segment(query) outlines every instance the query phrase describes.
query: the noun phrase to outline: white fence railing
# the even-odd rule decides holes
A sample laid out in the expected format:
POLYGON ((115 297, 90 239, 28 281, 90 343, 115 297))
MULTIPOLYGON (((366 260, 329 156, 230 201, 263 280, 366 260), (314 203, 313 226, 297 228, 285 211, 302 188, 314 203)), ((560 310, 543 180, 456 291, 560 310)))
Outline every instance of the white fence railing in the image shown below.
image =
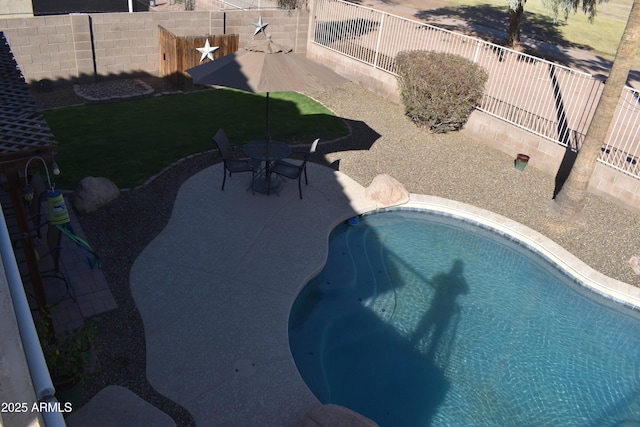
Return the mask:
POLYGON ((247 10, 253 10, 276 9, 280 8, 276 0, 201 0, 202 10, 213 10, 217 9, 222 10, 232 9, 247 10), (212 5, 210 6, 206 5, 208 1, 212 5), (214 7, 215 4, 218 7, 214 7))
POLYGON ((626 88, 619 102, 616 114, 609 129, 609 136, 607 142, 602 148, 602 152, 600 161, 626 173, 630 174, 636 177, 640 177, 640 127, 638 123, 640 115, 640 92, 631 88, 626 88))
MULTIPOLYGON (((577 151, 582 143, 603 89, 603 82, 586 73, 472 37, 341 0, 317 0, 313 28, 313 42, 395 75, 395 57, 400 51, 423 50, 452 53, 465 57, 481 65, 489 74, 483 98, 478 109, 559 144, 577 151)), ((599 161, 640 179, 640 119, 639 92, 627 87, 620 102, 617 115, 599 161)))

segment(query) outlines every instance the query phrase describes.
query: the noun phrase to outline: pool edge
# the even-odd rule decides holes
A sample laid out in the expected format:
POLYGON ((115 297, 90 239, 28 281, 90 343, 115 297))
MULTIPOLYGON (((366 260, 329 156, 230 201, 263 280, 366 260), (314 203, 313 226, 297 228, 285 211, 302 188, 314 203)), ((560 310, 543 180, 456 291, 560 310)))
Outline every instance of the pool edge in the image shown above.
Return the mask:
POLYGON ((640 288, 612 278, 594 269, 551 239, 527 226, 499 214, 465 203, 439 197, 412 193, 409 202, 388 208, 380 208, 372 210, 365 210, 359 213, 363 214, 390 209, 417 209, 431 211, 482 225, 518 241, 544 257, 582 285, 607 298, 640 311, 640 288))

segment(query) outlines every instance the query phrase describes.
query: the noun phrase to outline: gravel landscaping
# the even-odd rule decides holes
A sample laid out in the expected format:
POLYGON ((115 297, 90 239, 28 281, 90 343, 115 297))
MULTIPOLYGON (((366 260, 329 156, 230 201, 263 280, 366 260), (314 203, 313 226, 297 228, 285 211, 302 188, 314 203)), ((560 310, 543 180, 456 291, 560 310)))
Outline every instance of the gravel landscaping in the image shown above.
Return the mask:
MULTIPOLYGON (((410 192, 434 195, 464 202, 490 210, 527 225, 552 239, 594 268, 615 278, 640 287, 640 276, 636 275, 629 264, 630 257, 640 254, 640 215, 596 196, 589 196, 584 214, 578 219, 553 219, 547 213, 555 185, 554 178, 529 166, 522 173, 514 168, 514 159, 461 132, 433 135, 415 127, 404 115, 402 107, 386 101, 354 84, 347 84, 330 92, 311 95, 350 123, 353 133, 347 139, 322 145, 314 161, 335 167, 366 187, 377 174, 388 173, 403 183, 410 192)), ((87 399, 109 384, 124 386, 172 416, 179 426, 195 425, 187 411, 157 393, 146 381, 144 329, 129 289, 129 271, 137 256, 167 224, 178 189, 189 177, 219 161, 217 153, 211 152, 181 160, 141 187, 123 192, 119 198, 97 212, 79 218, 92 246, 101 256, 104 271, 119 308, 100 317, 99 357, 102 370, 90 378, 87 388, 87 399)), ((52 92, 34 94, 44 109, 86 102, 71 88, 59 88, 52 92)), ((161 79, 145 78, 145 82, 159 94, 169 89, 161 79)))

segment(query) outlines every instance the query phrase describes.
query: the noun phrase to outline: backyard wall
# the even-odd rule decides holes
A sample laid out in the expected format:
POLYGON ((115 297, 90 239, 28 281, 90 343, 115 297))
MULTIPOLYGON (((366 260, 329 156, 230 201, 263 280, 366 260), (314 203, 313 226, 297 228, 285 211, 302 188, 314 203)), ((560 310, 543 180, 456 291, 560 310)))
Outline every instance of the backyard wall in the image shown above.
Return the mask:
POLYGON ((243 47, 254 36, 255 24, 262 15, 262 21, 269 24, 266 30, 278 42, 293 48, 295 52, 305 53, 309 18, 308 13, 304 11, 264 10, 260 12, 226 11, 157 12, 89 14, 62 15, 24 18, 0 19, 0 26, 28 83, 34 83, 44 79, 66 83, 88 82, 99 76, 139 73, 158 75, 160 58, 159 49, 159 24, 178 36, 197 36, 231 34, 236 33, 240 35, 239 46, 243 47))
MULTIPOLYGON (((548 140, 483 112, 475 110, 472 114, 463 132, 514 157, 519 153, 530 155, 530 165, 552 176, 556 176, 566 151, 565 147, 548 140)), ((616 203, 620 204, 635 212, 640 214, 640 180, 599 162, 598 162, 589 184, 589 191, 616 203)))
POLYGON ((307 46, 307 57, 315 61, 325 65, 354 82, 386 99, 396 103, 400 103, 400 97, 396 77, 388 72, 374 68, 367 64, 314 43, 309 42, 307 46))
MULTIPOLYGON (((5 35, 28 83, 34 83, 46 79, 68 84, 83 81, 93 81, 95 75, 102 76, 137 73, 160 74, 159 24, 178 36, 222 35, 236 33, 240 35, 239 46, 243 47, 252 39, 259 17, 268 24, 267 31, 277 41, 291 47, 297 52, 306 53, 309 58, 324 64, 376 94, 393 102, 401 102, 395 76, 347 56, 310 42, 309 12, 303 11, 269 10, 255 11, 227 10, 223 11, 159 12, 84 14, 24 18, 0 19, 0 29, 5 35)), ((476 110, 463 131, 513 156, 521 152, 529 155, 531 165, 555 177, 565 152, 563 147, 548 140, 476 110)), ((640 212, 640 180, 599 163, 590 184, 591 191, 640 212)))
POLYGON ((227 0, 223 1, 217 0, 195 0, 195 10, 236 10, 240 9, 244 10, 251 9, 277 9, 279 8, 277 0, 227 0))
POLYGON ((33 8, 31 0, 2 0, 3 5, 0 8, 0 18, 4 18, 27 17, 33 16, 33 8))
MULTIPOLYGON (((492 146, 497 149, 510 155, 514 158, 521 152, 530 156, 530 165, 552 176, 556 177, 566 151, 564 147, 549 140, 485 113, 476 110, 472 114, 463 131, 470 136, 492 146)), ((384 71, 374 68, 367 64, 314 43, 309 42, 307 49, 308 57, 331 67, 341 74, 382 97, 397 103, 401 103, 396 77, 384 71)), ((601 163, 597 163, 596 168, 589 185, 589 191, 614 202, 619 203, 633 211, 640 213, 640 180, 601 163)))

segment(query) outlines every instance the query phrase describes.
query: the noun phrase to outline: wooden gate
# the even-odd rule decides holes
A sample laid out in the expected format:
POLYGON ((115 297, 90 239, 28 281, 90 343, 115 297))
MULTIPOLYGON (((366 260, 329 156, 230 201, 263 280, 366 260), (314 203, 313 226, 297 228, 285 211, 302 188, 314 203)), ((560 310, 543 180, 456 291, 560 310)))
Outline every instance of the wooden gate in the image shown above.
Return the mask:
POLYGON ((218 46, 219 48, 213 54, 215 58, 225 56, 238 50, 239 38, 239 34, 221 35, 197 36, 177 36, 161 26, 159 26, 160 48, 160 64, 159 68, 160 76, 166 78, 179 89, 190 89, 193 84, 191 78, 185 70, 200 64, 201 53, 195 49, 204 47, 207 39, 212 47, 218 46))

